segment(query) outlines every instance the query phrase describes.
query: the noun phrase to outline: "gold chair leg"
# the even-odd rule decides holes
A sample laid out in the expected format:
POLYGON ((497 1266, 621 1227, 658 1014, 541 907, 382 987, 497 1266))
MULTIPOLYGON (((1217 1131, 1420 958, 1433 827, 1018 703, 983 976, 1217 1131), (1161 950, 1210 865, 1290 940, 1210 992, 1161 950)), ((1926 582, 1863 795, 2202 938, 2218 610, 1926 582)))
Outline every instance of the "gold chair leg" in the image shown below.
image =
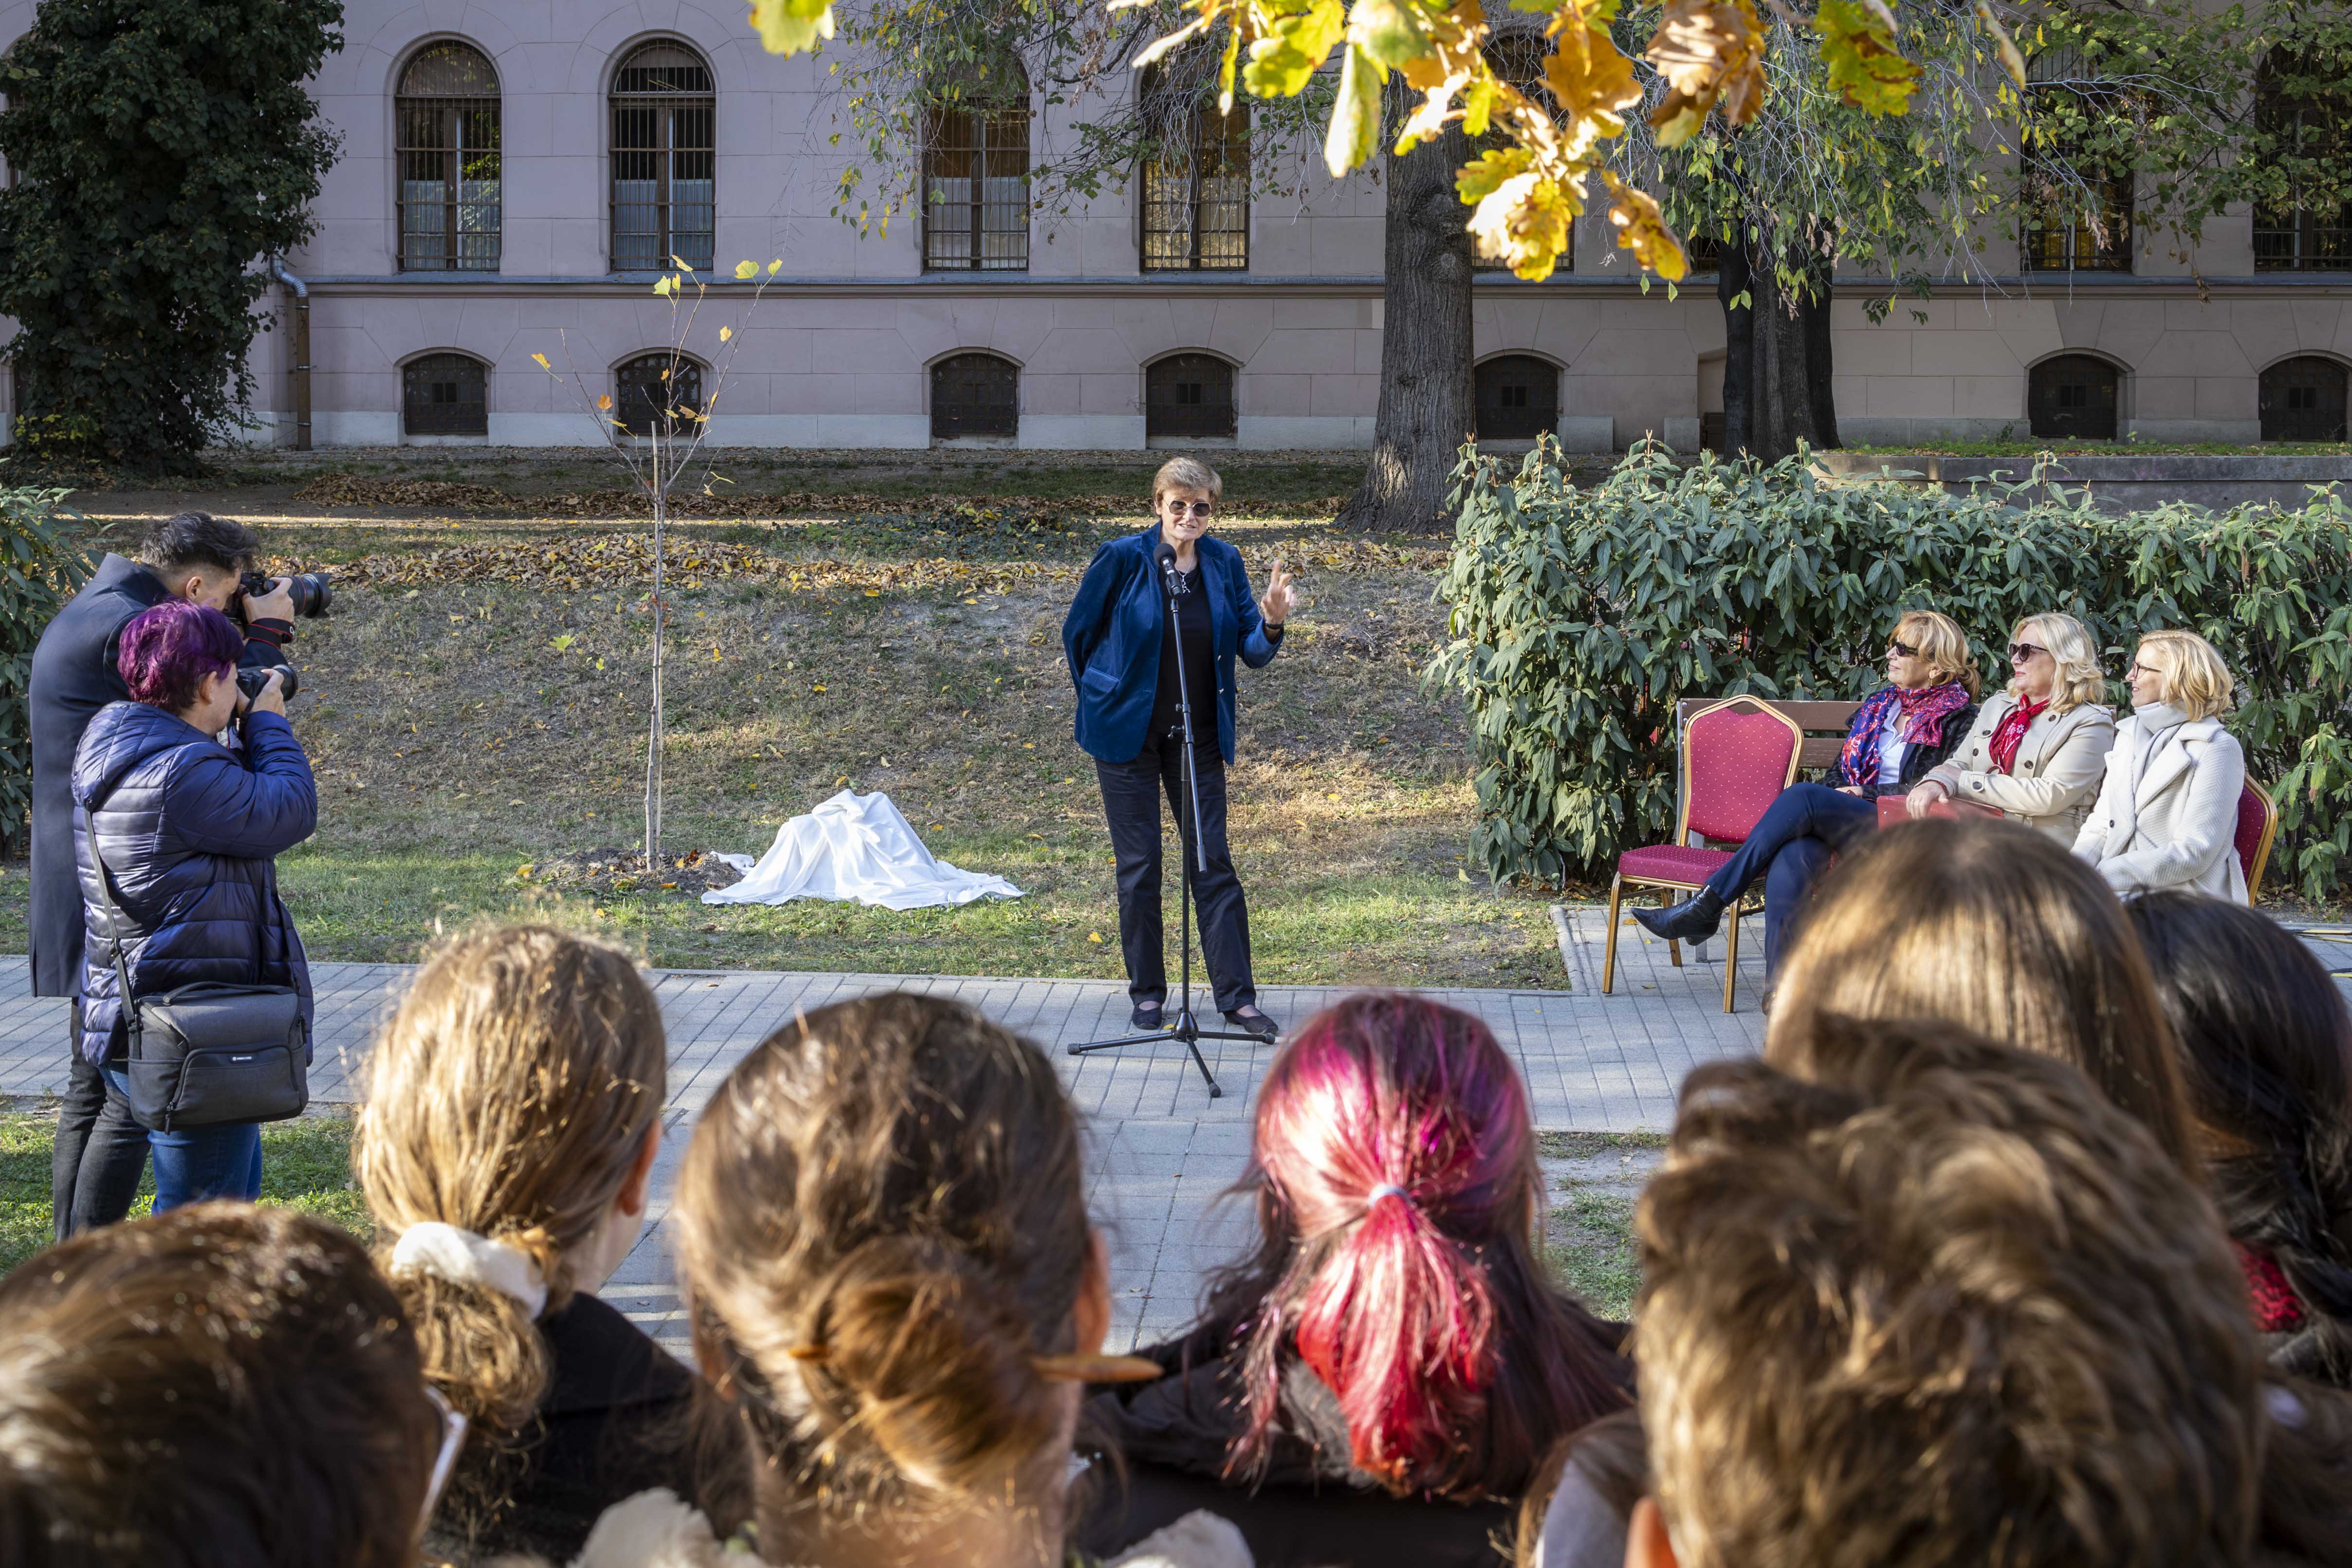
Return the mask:
POLYGON ((1612 993, 1615 958, 1618 942, 1618 930, 1622 915, 1622 879, 1621 875, 1612 878, 1608 907, 1601 992, 1604 995, 1612 993))
MULTIPOLYGON (((1678 939, 1668 938, 1667 942, 1672 966, 1677 969, 1683 967, 1683 960, 1678 939)), ((1662 908, 1668 907, 1676 901, 1674 889, 1660 889, 1660 904, 1662 908)))
POLYGON ((1739 921, 1745 896, 1735 900, 1727 912, 1728 921, 1723 993, 1723 1011, 1727 1014, 1733 1013, 1739 938, 1739 921))

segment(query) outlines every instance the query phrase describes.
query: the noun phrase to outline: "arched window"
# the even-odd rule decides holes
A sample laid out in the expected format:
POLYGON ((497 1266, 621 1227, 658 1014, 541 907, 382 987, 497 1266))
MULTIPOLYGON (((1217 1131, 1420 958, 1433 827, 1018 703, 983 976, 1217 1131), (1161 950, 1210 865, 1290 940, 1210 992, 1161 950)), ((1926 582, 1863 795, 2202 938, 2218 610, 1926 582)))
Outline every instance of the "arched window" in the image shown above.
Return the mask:
POLYGON ((2033 366, 2029 374, 2029 430, 2033 437, 2098 440, 2116 439, 2119 376, 2116 368, 2107 361, 2089 355, 2071 354, 2057 356, 2033 366))
POLYGON ((1155 362, 1146 368, 1146 439, 1167 437, 1211 438, 1234 437, 1236 427, 1234 366, 1213 354, 1180 353, 1155 362))
MULTIPOLYGON (((1549 48, 1542 33, 1516 29, 1495 37, 1484 47, 1485 58, 1497 75, 1533 103, 1558 116, 1556 102, 1545 82, 1544 62, 1549 48)), ((1474 248, 1473 271, 1509 273, 1509 263, 1477 254, 1474 248)), ((1498 132, 1491 131, 1472 144, 1476 152, 1501 149, 1510 144, 1498 132)), ((1571 223, 1569 247, 1558 262, 1558 272, 1565 273, 1574 270, 1574 234, 1571 223)))
POLYGON ((926 117, 923 153, 923 264, 927 270, 1025 270, 1028 266, 1030 216, 1028 165, 1031 109, 1028 80, 1016 61, 1001 68, 999 80, 966 89, 955 102, 933 108, 926 117))
POLYGON ((431 436, 482 437, 487 435, 487 365, 471 356, 453 353, 427 355, 411 362, 403 369, 403 411, 404 434, 410 437, 431 436))
POLYGON ((969 437, 1015 437, 1018 429, 1018 370, 1011 362, 989 353, 962 353, 947 358, 932 365, 930 389, 930 431, 933 440, 969 437))
POLYGON ((2077 50, 2061 47, 2038 54, 2029 66, 2028 103, 2032 118, 2023 139, 2021 265, 2026 271, 2131 271, 2133 268, 2133 177, 2130 168, 2117 165, 2116 132, 2128 127, 2133 107, 2126 95, 2106 86, 2077 50))
POLYGON ((687 416, 702 408, 701 367, 697 362, 668 351, 656 351, 627 361, 616 370, 616 416, 628 434, 643 437, 692 434, 692 422, 687 416))
POLYGON ((2352 204, 2330 200, 2307 187, 2331 183, 2328 176, 2352 151, 2352 95, 2322 62, 2300 59, 2283 50, 2273 50, 2257 75, 2253 111, 2253 137, 2244 157, 2259 190, 2252 220, 2256 270, 2352 269, 2352 204))
POLYGON ((2295 356, 2263 371, 2259 384, 2259 413, 2263 442, 2339 442, 2347 440, 2347 371, 2342 363, 2318 356, 2295 356))
POLYGON ((1250 163, 1246 98, 1237 93, 1230 114, 1220 117, 1205 97, 1211 83, 1194 72, 1157 65, 1145 71, 1139 100, 1162 150, 1144 165, 1142 180, 1140 265, 1144 270, 1246 268, 1248 257, 1250 163))
POLYGON ((1505 355, 1480 363, 1474 369, 1474 395, 1476 438, 1484 441, 1528 440, 1541 435, 1557 433, 1559 417, 1559 370, 1551 363, 1530 355, 1505 355))
POLYGON ((616 271, 654 270, 670 268, 673 257, 699 270, 712 267, 715 235, 715 89, 711 70, 698 54, 679 43, 656 41, 641 45, 625 58, 615 73, 610 97, 612 177, 612 264, 616 271))
POLYGON ((481 52, 464 43, 447 41, 428 45, 412 59, 401 77, 395 104, 400 259, 403 270, 496 270, 499 268, 501 235, 501 135, 499 84, 494 67, 481 52))

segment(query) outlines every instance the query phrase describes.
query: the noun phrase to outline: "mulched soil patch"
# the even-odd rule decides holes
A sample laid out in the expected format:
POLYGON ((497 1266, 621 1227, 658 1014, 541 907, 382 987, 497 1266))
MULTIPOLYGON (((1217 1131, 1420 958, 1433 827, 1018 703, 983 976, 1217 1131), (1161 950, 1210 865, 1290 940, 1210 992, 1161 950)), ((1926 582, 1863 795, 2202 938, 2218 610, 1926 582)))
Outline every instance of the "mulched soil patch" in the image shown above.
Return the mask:
POLYGON ((517 868, 518 880, 600 895, 633 892, 661 892, 697 899, 704 891, 728 887, 741 879, 740 875, 725 864, 697 850, 681 857, 665 857, 666 865, 649 873, 642 851, 609 847, 557 855, 517 868))

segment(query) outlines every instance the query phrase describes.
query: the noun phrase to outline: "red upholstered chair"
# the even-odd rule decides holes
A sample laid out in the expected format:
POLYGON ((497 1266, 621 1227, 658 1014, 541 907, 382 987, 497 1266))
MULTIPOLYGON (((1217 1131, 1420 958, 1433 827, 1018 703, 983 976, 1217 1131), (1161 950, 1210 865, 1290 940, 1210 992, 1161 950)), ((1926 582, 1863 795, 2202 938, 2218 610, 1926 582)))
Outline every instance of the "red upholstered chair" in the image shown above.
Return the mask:
POLYGON ((2254 900, 2278 829, 2278 811, 2274 798, 2249 777, 2242 790, 2233 843, 2245 879, 2250 905, 2254 900))
MULTIPOLYGON (((1629 888, 1657 889, 1663 904, 1692 894, 1731 857, 1729 851, 1690 843, 1692 837, 1736 845, 1742 843, 1780 793, 1795 781, 1804 734, 1797 721, 1754 698, 1734 697, 1703 709, 1689 719, 1680 749, 1681 780, 1677 825, 1671 844, 1629 850, 1622 854, 1611 889, 1604 950, 1602 994, 1611 994, 1623 896, 1629 888)), ((1724 981, 1724 1012, 1733 1012, 1740 917, 1747 900, 1745 894, 1726 911, 1728 924, 1724 981)), ((1678 968, 1683 964, 1678 942, 1668 941, 1671 962, 1678 968)))

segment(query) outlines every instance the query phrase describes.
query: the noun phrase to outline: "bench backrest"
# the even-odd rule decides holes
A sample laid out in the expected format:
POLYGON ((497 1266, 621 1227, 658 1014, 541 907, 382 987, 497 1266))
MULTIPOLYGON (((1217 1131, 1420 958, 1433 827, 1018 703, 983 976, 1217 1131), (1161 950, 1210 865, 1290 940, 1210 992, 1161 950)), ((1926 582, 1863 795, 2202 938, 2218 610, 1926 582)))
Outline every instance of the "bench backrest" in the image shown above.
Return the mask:
MULTIPOLYGON (((1783 701, 1755 699, 1764 706, 1787 716, 1806 733, 1798 761, 1801 773, 1826 770, 1836 763, 1854 713, 1861 705, 1858 701, 1783 701)), ((1685 733, 1693 714, 1723 700, 1719 697, 1685 698, 1677 702, 1676 738, 1685 733)))

